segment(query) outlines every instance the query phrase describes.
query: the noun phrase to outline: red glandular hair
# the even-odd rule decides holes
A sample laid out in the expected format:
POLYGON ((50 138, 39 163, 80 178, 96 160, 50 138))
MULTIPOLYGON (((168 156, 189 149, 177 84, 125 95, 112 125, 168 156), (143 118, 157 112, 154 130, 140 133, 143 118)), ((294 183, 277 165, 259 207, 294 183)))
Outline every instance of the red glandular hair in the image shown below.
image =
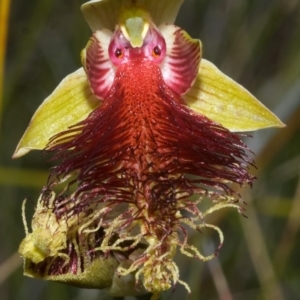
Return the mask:
POLYGON ((148 60, 134 60, 122 64, 118 68, 113 85, 102 105, 90 114, 87 119, 54 137, 47 148, 56 152, 55 158, 62 162, 54 169, 50 178, 62 177, 75 172, 77 176, 77 190, 73 198, 80 197, 72 209, 82 212, 94 202, 121 203, 131 203, 142 209, 146 209, 148 215, 155 214, 164 208, 174 206, 178 200, 184 199, 193 194, 203 195, 209 189, 218 197, 224 195, 232 196, 233 192, 227 183, 251 184, 254 178, 248 173, 248 167, 251 162, 247 155, 248 149, 237 134, 232 133, 220 125, 197 113, 188 108, 181 97, 170 89, 164 82, 159 67, 148 60))

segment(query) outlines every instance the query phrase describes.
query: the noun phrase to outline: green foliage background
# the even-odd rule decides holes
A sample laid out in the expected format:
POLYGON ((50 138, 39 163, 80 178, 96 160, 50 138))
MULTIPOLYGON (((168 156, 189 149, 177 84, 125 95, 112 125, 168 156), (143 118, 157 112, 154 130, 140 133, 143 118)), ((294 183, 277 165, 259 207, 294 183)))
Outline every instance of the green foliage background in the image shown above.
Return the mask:
MULTIPOLYGON (((177 259, 180 266, 182 278, 190 284, 193 293, 190 299, 225 300, 299 299, 300 289, 300 241, 299 237, 300 219, 300 15, 300 1, 294 0, 186 0, 175 23, 185 29, 194 37, 202 40, 204 47, 204 57, 212 61, 224 72, 246 87, 282 119, 288 125, 286 129, 265 130, 252 134, 253 138, 246 142, 256 154, 257 172, 258 179, 252 189, 245 192, 244 197, 248 203, 246 211, 247 219, 229 209, 216 214, 213 221, 221 227, 225 235, 225 242, 218 258, 208 263, 181 257, 177 259)), ((82 290, 54 283, 44 282, 23 277, 20 258, 16 253, 19 243, 25 235, 21 218, 21 206, 23 198, 28 197, 27 213, 30 219, 40 190, 47 178, 47 171, 51 166, 42 153, 34 152, 18 160, 11 159, 14 150, 37 107, 53 90, 64 76, 80 67, 79 53, 86 43, 91 33, 80 12, 80 5, 84 2, 77 0, 13 0, 10 4, 8 40, 0 46, 6 48, 4 82, 2 94, 0 166, 0 294, 2 300, 72 299, 77 300, 112 299, 102 291, 82 290)), ((190 237, 198 246, 208 252, 213 251, 217 243, 216 237, 205 233, 190 237)), ((164 294, 161 299, 188 299, 185 290, 178 286, 175 291, 164 294)), ((1 9, 9 2, 1 0, 1 9)))

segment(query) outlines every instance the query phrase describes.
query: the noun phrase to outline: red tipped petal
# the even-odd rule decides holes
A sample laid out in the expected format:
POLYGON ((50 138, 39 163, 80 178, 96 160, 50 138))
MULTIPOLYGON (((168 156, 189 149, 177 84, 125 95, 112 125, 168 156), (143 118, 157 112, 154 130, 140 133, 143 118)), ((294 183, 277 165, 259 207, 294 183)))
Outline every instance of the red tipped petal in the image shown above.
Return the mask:
POLYGON ((169 87, 175 92, 181 95, 185 94, 192 86, 197 76, 201 58, 201 40, 193 39, 183 30, 176 26, 166 24, 159 27, 159 29, 164 37, 166 42, 167 50, 166 56, 161 66, 161 70, 163 75, 164 80, 169 87))
POLYGON ((103 99, 107 94, 111 87, 114 80, 115 74, 115 69, 109 57, 108 50, 110 40, 112 36, 111 32, 103 29, 95 32, 91 38, 85 50, 86 60, 84 63, 86 72, 90 83, 90 86, 93 92, 98 98, 103 99))

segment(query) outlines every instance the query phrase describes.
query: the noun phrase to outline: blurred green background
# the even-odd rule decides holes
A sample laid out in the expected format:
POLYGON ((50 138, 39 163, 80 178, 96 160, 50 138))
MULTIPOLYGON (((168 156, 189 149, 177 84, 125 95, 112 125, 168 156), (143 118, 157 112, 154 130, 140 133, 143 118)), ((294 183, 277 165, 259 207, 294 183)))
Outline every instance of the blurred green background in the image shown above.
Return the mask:
MULTIPOLYGON (((181 256, 177 258, 182 278, 188 282, 193 292, 190 299, 220 300, 267 300, 300 299, 300 234, 300 67, 300 0, 186 0, 180 11, 176 24, 185 29, 194 37, 202 40, 204 47, 204 57, 218 66, 221 70, 246 87, 286 123, 288 128, 263 130, 252 134, 253 138, 247 140, 247 144, 256 154, 257 170, 253 170, 258 177, 253 188, 243 192, 248 204, 246 211, 247 218, 240 216, 237 211, 228 209, 214 215, 214 222, 224 231, 225 242, 218 258, 208 263, 204 263, 181 256)), ((79 53, 86 43, 91 33, 81 14, 80 6, 84 1, 74 0, 1 0, 0 5, 0 81, 1 113, 0 184, 0 299, 7 300, 71 299, 76 300, 112 299, 103 291, 83 290, 56 283, 39 281, 23 277, 22 273, 21 260, 16 252, 25 234, 21 218, 21 206, 24 198, 29 197, 26 215, 31 216, 40 190, 47 178, 47 170, 51 166, 40 152, 33 152, 17 160, 10 159, 17 144, 37 107, 53 90, 63 77, 80 67, 79 53), (6 48, 6 59, 2 60, 6 48)), ((196 245, 208 252, 213 251, 217 244, 216 236, 207 234, 191 236, 196 245)), ((182 285, 175 290, 165 293, 161 299, 189 299, 182 285)))

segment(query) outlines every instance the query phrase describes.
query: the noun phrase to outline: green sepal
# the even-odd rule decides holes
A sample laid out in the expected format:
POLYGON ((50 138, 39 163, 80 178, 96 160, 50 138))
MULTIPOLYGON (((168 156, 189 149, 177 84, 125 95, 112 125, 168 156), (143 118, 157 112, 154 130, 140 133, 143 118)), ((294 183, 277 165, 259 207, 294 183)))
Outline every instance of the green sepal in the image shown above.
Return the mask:
POLYGON ((45 99, 33 116, 29 125, 19 143, 12 158, 17 158, 26 154, 32 149, 40 150, 44 149, 48 143, 50 138, 59 133, 65 130, 70 126, 75 124, 80 121, 85 119, 89 113, 102 103, 92 93, 84 70, 81 68, 65 77, 51 95, 45 99))
POLYGON ((42 275, 34 271, 32 267, 32 261, 26 258, 24 260, 24 275, 29 277, 63 283, 83 288, 98 289, 110 288, 113 283, 113 278, 117 268, 119 264, 117 260, 113 256, 109 256, 106 258, 98 258, 91 262, 85 264, 85 271, 75 274, 70 273, 58 275, 42 275))
POLYGON ((251 131, 271 127, 284 127, 285 125, 280 121, 278 117, 274 114, 252 95, 252 94, 239 84, 224 74, 215 66, 207 60, 202 59, 200 65, 199 71, 195 82, 184 98, 191 109, 199 113, 220 124, 231 131, 236 132, 240 132, 251 131))
MULTIPOLYGON (((133 0, 92 0, 82 5, 81 8, 83 15, 93 32, 102 28, 106 28, 112 31, 115 29, 115 25, 119 23, 118 20, 120 12, 124 8, 132 7, 133 0)), ((134 2, 136 6, 141 7, 148 11, 151 16, 153 21, 157 26, 163 23, 173 24, 175 20, 183 0, 136 0, 134 2)))

